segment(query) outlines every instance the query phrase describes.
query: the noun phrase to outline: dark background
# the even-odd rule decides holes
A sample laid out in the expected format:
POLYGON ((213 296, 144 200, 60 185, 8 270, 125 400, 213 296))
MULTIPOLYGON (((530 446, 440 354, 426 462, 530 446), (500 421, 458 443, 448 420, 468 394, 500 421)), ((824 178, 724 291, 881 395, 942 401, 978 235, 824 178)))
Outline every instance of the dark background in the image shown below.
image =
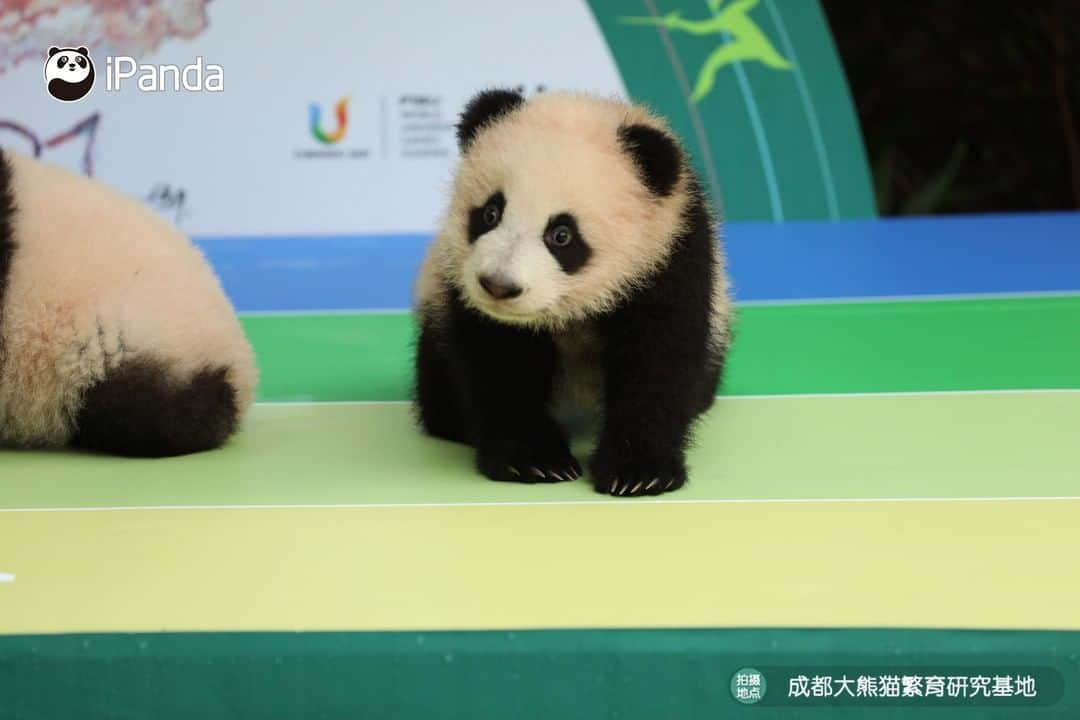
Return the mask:
POLYGON ((1080 209, 1080 0, 821 0, 851 87, 873 175, 879 211, 883 215, 1067 210, 1080 209))

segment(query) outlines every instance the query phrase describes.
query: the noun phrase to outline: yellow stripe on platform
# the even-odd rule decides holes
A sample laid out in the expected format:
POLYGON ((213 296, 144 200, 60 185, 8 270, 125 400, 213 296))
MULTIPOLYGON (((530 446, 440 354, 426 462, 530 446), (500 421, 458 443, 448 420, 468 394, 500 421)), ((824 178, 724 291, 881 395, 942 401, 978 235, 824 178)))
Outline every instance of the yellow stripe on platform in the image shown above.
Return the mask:
POLYGON ((0 515, 0 572, 14 577, 0 585, 0 633, 240 630, 355 630, 672 627, 878 627, 1080 629, 1079 501, 1065 500, 989 501, 838 503, 541 505, 537 506, 296 509, 225 509, 11 513, 0 515))

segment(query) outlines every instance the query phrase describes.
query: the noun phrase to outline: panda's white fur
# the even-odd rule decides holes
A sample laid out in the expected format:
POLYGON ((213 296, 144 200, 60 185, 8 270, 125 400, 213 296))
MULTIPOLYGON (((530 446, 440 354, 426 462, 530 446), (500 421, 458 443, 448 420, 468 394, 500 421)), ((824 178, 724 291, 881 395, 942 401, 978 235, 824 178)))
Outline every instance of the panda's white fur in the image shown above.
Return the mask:
MULTIPOLYGON (((9 151, 1 152, 0 162, 7 161, 10 174, 7 190, 13 200, 6 288, 0 283, 0 446, 59 446, 68 443, 76 433, 84 395, 116 371, 141 361, 156 362, 153 376, 164 393, 143 398, 174 407, 138 407, 139 398, 116 399, 117 412, 138 412, 131 422, 153 425, 159 419, 166 427, 162 430, 186 436, 173 448, 170 438, 115 438, 105 443, 115 452, 126 453, 125 443, 150 443, 151 448, 131 448, 133 454, 169 454, 204 449, 220 444, 253 402, 257 376, 253 352, 230 303, 208 263, 184 235, 144 205, 99 182, 9 151), (231 411, 212 402, 201 404, 184 395, 187 383, 208 368, 219 368, 232 392, 232 419, 208 416, 231 411), (214 432, 202 428, 216 423, 226 430, 214 432)), ((117 417, 116 431, 122 434, 125 418, 117 417)))
MULTIPOLYGON (((458 286, 477 308, 509 322, 558 330, 610 308, 667 259, 671 240, 680 233, 688 198, 688 174, 684 168, 670 197, 658 200, 648 195, 631 160, 618 144, 618 127, 638 122, 670 133, 666 121, 641 105, 575 92, 547 92, 530 99, 523 108, 479 134, 459 165, 451 189, 449 206, 422 266, 416 286, 416 303, 423 313, 437 318, 445 306, 446 285, 458 286), (553 207, 574 208, 582 233, 600 259, 574 276, 563 273, 540 241, 541 233, 553 207), (470 247, 466 232, 469 208, 483 203, 492 188, 505 186, 516 203, 508 222, 470 247), (512 306, 490 304, 476 279, 482 270, 498 270, 528 289, 512 306)), ((718 343, 727 335, 731 304, 725 259, 718 244, 714 255, 720 272, 714 287, 713 330, 718 343)))
POLYGON ((421 426, 431 435, 474 445, 480 472, 495 480, 552 481, 576 476, 582 471, 553 420, 566 428, 600 420, 600 436, 591 468, 597 491, 614 494, 651 494, 679 488, 686 479, 683 454, 693 419, 711 405, 732 336, 733 311, 730 282, 716 223, 688 158, 664 119, 640 104, 574 92, 545 92, 527 100, 512 91, 482 91, 467 105, 458 128, 462 155, 451 186, 447 210, 418 274, 414 298, 420 326, 416 371, 416 404, 421 426), (581 252, 575 261, 551 245, 551 231, 565 216, 571 219, 581 252), (477 226, 477 216, 501 205, 502 209, 477 226))

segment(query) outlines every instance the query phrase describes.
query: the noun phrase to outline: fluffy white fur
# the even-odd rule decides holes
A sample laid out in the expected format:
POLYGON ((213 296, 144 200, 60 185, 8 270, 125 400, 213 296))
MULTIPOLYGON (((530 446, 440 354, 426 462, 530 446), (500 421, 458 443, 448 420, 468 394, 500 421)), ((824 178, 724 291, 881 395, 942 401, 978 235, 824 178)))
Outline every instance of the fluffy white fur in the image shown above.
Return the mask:
POLYGON ((206 364, 227 366, 241 415, 252 404, 257 377, 253 352, 223 290, 204 257, 181 233, 140 203, 104 185, 59 168, 5 150, 13 169, 16 207, 14 231, 16 246, 0 321, 0 349, 0 442, 17 445, 62 445, 69 439, 81 394, 122 358, 147 354, 169 362, 176 380, 184 381, 206 364))
MULTIPOLYGON (((422 267, 416 289, 418 309, 436 322, 445 305, 443 294, 448 284, 462 289, 467 302, 505 321, 567 331, 578 321, 612 307, 668 257, 671 239, 680 232, 688 199, 688 176, 683 172, 669 198, 655 199, 642 183, 630 157, 619 145, 618 128, 627 124, 643 124, 670 132, 664 120, 639 105, 572 92, 545 92, 479 134, 462 160, 453 182, 448 209, 422 267), (575 274, 565 274, 543 244, 542 233, 550 216, 561 209, 573 214, 594 256, 575 274), (470 246, 467 234, 468 212, 501 188, 509 200, 500 225, 470 246), (494 304, 478 284, 479 273, 496 273, 527 289, 519 298, 494 304)), ((732 307, 724 260, 718 246, 716 259, 719 271, 713 301, 713 336, 718 344, 726 334, 732 307)))

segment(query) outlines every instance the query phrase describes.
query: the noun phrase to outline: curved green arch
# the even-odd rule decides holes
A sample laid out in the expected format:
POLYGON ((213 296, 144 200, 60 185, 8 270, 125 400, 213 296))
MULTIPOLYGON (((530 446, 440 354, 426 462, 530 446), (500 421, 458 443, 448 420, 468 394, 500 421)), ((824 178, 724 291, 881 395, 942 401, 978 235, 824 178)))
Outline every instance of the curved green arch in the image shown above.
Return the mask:
POLYGON ((609 47, 630 95, 666 114, 683 138, 727 219, 777 221, 871 217, 877 215, 863 143, 847 84, 827 23, 816 0, 641 0, 632 3, 616 0, 589 0, 589 6, 609 47))

